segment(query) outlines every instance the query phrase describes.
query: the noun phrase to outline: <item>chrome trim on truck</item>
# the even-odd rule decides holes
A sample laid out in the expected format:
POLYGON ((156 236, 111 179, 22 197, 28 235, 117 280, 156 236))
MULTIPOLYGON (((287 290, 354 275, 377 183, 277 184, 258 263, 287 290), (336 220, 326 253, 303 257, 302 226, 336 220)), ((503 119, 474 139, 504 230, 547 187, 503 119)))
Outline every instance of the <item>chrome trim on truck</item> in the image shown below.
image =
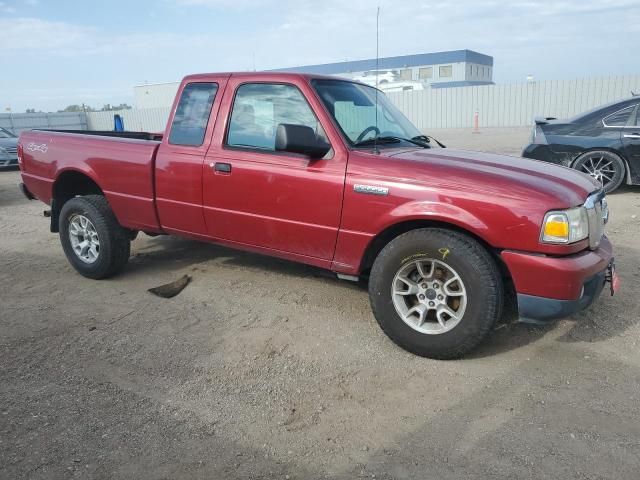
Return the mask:
POLYGON ((591 194, 584 203, 587 213, 589 225, 589 247, 592 251, 598 248, 604 234, 604 229, 609 217, 609 212, 604 190, 600 190, 591 194))
POLYGON ((359 193, 371 194, 376 195, 388 195, 389 189, 386 187, 368 185, 354 184, 354 192, 359 193))

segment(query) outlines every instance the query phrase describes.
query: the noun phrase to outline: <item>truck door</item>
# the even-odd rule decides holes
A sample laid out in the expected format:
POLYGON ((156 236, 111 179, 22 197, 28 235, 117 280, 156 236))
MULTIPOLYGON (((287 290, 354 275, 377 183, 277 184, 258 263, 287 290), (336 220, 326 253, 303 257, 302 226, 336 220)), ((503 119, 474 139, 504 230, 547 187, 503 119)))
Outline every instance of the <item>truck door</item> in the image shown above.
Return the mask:
POLYGON ((185 81, 178 92, 163 140, 156 155, 155 184, 156 205, 161 226, 168 232, 193 234, 206 236, 207 232, 202 210, 202 178, 204 157, 209 146, 223 91, 228 77, 219 76, 200 81, 192 80, 185 81))
POLYGON ((257 82, 249 77, 233 76, 229 82, 223 102, 224 121, 218 122, 211 147, 206 158, 203 178, 204 214, 209 235, 216 238, 291 254, 299 260, 321 265, 333 258, 340 220, 347 156, 347 152, 319 102, 305 82, 257 82), (304 155, 275 151, 275 131, 280 123, 304 125, 314 128, 317 136, 322 137, 333 147, 323 159, 313 160, 304 155))

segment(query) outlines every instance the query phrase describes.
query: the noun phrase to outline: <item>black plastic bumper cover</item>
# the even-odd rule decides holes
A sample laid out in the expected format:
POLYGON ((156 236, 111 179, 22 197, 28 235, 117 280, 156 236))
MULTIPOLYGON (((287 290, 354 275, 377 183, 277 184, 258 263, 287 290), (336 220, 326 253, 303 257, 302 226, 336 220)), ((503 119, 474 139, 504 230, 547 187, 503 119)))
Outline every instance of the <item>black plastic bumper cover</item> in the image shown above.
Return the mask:
POLYGON ((587 280, 584 285, 583 295, 578 300, 562 300, 523 294, 517 294, 518 308, 521 322, 538 324, 547 323, 562 318, 567 317, 590 306, 599 296, 605 284, 607 271, 604 270, 587 280))

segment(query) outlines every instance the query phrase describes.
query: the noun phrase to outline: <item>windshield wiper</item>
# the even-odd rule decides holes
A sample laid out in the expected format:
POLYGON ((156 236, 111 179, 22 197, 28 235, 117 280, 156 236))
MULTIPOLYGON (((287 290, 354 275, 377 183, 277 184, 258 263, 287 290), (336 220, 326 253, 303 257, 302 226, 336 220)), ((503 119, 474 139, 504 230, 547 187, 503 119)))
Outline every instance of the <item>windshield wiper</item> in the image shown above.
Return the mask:
POLYGON ((384 136, 380 137, 376 137, 364 140, 354 143, 354 146, 364 146, 373 145, 377 143, 387 144, 390 143, 399 143, 402 139, 397 137, 389 136, 384 136))
POLYGON ((365 146, 378 144, 382 144, 399 143, 403 141, 426 148, 430 148, 430 145, 428 143, 428 139, 426 142, 420 138, 416 137, 409 139, 401 137, 393 136, 380 136, 382 137, 372 138, 355 143, 354 146, 365 146))
POLYGON ((428 135, 419 135, 411 138, 413 139, 411 140, 425 142, 428 144, 433 140, 436 144, 442 148, 446 148, 446 146, 433 137, 432 137, 428 135))
POLYGON ((431 136, 425 135, 420 135, 410 138, 412 139, 395 136, 383 136, 375 138, 372 138, 355 143, 354 146, 363 146, 374 145, 378 143, 382 144, 397 143, 404 141, 425 148, 431 148, 431 140, 433 140, 436 144, 442 148, 446 148, 446 146, 431 136))

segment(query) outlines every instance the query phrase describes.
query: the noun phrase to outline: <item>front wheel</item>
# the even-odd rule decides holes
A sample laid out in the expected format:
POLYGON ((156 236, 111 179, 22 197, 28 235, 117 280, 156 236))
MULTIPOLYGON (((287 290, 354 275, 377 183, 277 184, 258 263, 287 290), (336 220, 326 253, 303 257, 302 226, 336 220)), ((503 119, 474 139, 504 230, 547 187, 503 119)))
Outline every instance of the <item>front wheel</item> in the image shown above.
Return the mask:
POLYGON ((473 238, 463 234, 443 229, 425 228, 408 232, 392 240, 380 253, 374 262, 369 281, 369 294, 373 312, 380 326, 391 339, 402 348, 418 355, 438 359, 450 359, 459 358, 474 348, 486 337, 501 314, 503 302, 503 285, 499 270, 489 252, 473 238))
POLYGON ((130 233, 119 224, 105 197, 98 195, 89 195, 70 199, 64 204, 61 210, 59 220, 59 233, 62 246, 66 256, 73 267, 83 276, 94 279, 100 279, 108 277, 120 271, 127 264, 130 254, 130 233))

